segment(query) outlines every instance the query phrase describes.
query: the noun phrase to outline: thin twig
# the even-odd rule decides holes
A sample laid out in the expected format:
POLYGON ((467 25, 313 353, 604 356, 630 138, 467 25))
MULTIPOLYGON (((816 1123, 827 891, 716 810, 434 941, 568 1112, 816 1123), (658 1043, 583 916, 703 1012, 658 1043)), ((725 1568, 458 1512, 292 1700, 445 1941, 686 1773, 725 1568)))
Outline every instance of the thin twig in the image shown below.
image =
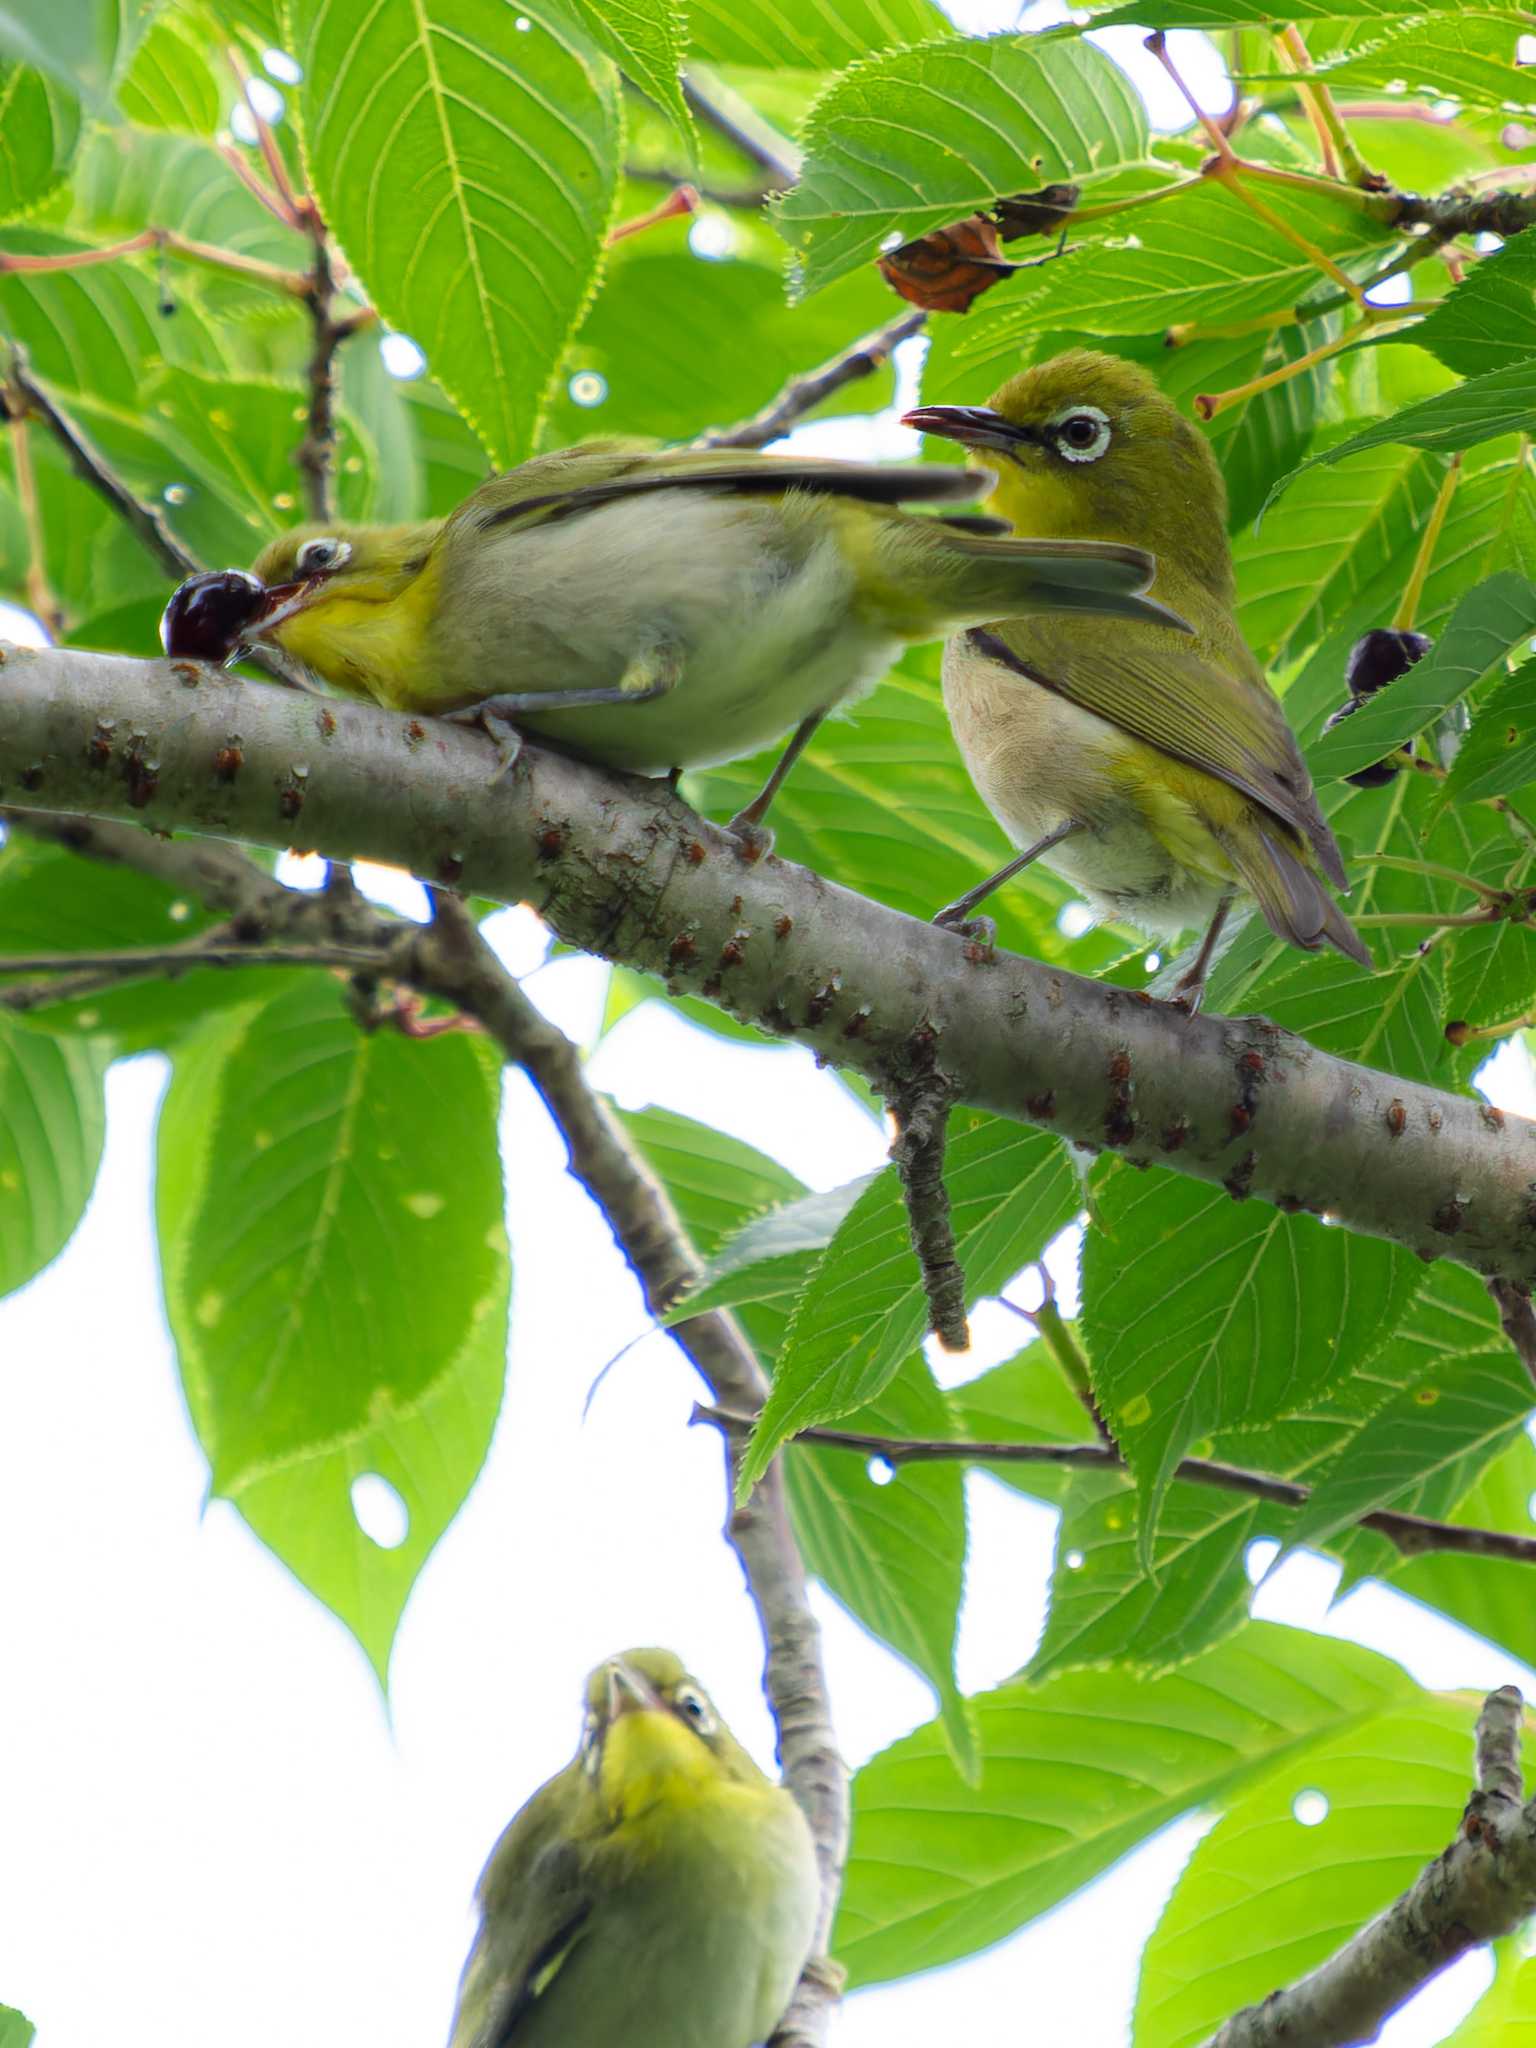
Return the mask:
POLYGON ((389 964, 382 954, 365 948, 321 943, 285 945, 200 936, 172 946, 114 949, 67 954, 0 956, 0 977, 26 973, 47 978, 25 984, 0 986, 0 1009, 25 1012, 80 998, 148 976, 174 978, 192 969, 265 966, 382 970, 389 964))
POLYGON ((899 344, 922 331, 928 315, 919 311, 904 315, 867 334, 813 370, 792 377, 762 411, 731 427, 705 432, 688 445, 702 449, 728 447, 759 448, 781 436, 829 396, 881 368, 899 344))
POLYGON ((27 402, 19 391, 5 401, 5 411, 8 417, 16 494, 22 514, 29 556, 25 574, 25 589, 29 608, 53 638, 59 638, 64 626, 64 612, 47 579, 46 540, 31 453, 27 402))
MULTIPOLYGON (((902 1439, 817 1425, 800 1431, 794 1440, 839 1449, 895 1467, 908 1463, 1038 1464, 1103 1471, 1127 1471, 1124 1460, 1112 1443, 1024 1443, 967 1439, 902 1439)), ((1405 1557, 1441 1552, 1499 1558, 1524 1564, 1536 1564, 1536 1538, 1486 1528, 1460 1525, 1393 1510, 1375 1510, 1359 1517, 1358 1525, 1385 1536, 1405 1557)), ((1206 1459, 1184 1459, 1173 1476, 1188 1483, 1251 1497, 1287 1508, 1304 1507, 1313 1490, 1304 1484, 1206 1459)), ((750 1427, 756 1418, 749 1414, 700 1407, 694 1418, 739 1428, 750 1427)))
POLYGON ((684 79, 684 95, 692 111, 767 174, 775 191, 794 185, 799 175, 799 164, 791 143, 779 135, 754 110, 744 107, 740 118, 694 78, 684 79))
POLYGON ((28 412, 43 422, 61 447, 76 475, 104 498, 166 572, 178 580, 195 573, 202 565, 175 537, 158 508, 138 498, 56 404, 32 374, 21 347, 13 347, 7 370, 8 382, 25 401, 28 412))
POLYGON ((1518 1690, 1507 1685, 1488 1697, 1479 1717, 1476 1739, 1478 1780, 1454 1839, 1405 1893, 1315 1970, 1230 2018, 1204 2048, 1273 2048, 1305 2043, 1307 2048, 1348 2048, 1377 2040, 1384 2021, 1467 1950, 1514 1931, 1536 1906, 1536 1805, 1522 1806, 1518 1751, 1522 1704, 1518 1690))
POLYGON ((44 254, 0 250, 0 275, 74 271, 125 258, 150 249, 229 274, 288 297, 302 297, 307 286, 304 275, 240 253, 197 241, 159 226, 150 226, 120 243, 44 254))
POLYGON ((317 208, 311 204, 307 213, 314 253, 305 304, 311 327, 312 347, 306 370, 307 392, 306 433, 292 457, 301 474, 308 518, 315 523, 326 523, 334 519, 335 389, 335 367, 338 348, 351 328, 334 317, 335 287, 328 232, 317 208))
MULTIPOLYGON (((694 187, 699 199, 710 205, 725 209, 752 210, 761 205, 771 194, 774 188, 768 185, 730 188, 702 185, 694 187)), ((649 166, 631 162, 624 166, 624 175, 629 181, 675 187, 691 183, 688 173, 674 167, 649 166)))

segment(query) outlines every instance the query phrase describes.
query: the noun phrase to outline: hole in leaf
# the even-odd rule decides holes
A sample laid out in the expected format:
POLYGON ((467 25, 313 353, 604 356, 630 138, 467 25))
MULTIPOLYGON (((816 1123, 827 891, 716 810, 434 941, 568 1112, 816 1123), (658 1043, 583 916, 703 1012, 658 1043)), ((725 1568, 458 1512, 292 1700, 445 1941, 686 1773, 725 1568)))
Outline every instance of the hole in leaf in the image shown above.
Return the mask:
POLYGON ((1308 1827, 1316 1826, 1326 1819, 1330 1810, 1329 1800, 1321 1791, 1309 1788, 1298 1793, 1292 1803, 1293 1816, 1299 1824, 1308 1827))
POLYGON ((867 1472, 870 1482, 878 1486, 887 1486, 896 1478, 896 1468, 885 1457, 875 1456, 868 1461, 867 1472))
POLYGON ((394 1550, 404 1543, 409 1532, 410 1520, 406 1503, 395 1487, 379 1475, 367 1472, 354 1479, 350 1488, 350 1500, 355 1517, 362 1532, 381 1549, 394 1550))

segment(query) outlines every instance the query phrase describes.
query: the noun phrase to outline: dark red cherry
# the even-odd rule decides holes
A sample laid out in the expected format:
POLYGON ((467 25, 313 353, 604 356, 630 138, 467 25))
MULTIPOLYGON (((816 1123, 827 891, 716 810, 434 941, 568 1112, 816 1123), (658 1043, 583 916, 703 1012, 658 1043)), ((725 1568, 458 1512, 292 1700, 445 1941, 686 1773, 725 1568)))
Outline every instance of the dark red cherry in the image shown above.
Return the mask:
POLYGON ((1391 628, 1371 630, 1358 639, 1351 650, 1346 670, 1346 683, 1353 697, 1367 697, 1403 674, 1429 651, 1432 643, 1428 637, 1415 631, 1391 628))
POLYGON ((187 579, 174 592, 161 618, 161 639, 167 655, 222 662, 232 654, 267 596, 266 588, 256 577, 240 569, 200 573, 187 579))

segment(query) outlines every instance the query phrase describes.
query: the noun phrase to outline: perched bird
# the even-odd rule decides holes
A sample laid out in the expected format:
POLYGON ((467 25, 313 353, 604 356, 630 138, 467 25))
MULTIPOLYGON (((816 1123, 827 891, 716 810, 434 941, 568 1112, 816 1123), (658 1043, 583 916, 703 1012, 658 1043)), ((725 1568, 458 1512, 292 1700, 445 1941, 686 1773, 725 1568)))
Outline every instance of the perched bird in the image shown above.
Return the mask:
POLYGON ((1154 548, 1158 567, 1151 593, 1191 623, 1192 639, 1154 622, 1012 617, 954 637, 946 649, 943 693, 958 743, 981 796, 1021 854, 938 916, 959 924, 991 890, 1037 857, 1072 883, 1101 918, 1122 918, 1162 940, 1204 926, 1205 939, 1176 993, 1196 1006, 1233 897, 1248 893, 1275 934, 1307 951, 1329 944, 1367 968, 1371 955, 1323 885, 1348 886, 1343 864, 1284 713, 1238 627, 1222 477, 1208 443, 1139 366, 1101 353, 1074 349, 1008 379, 984 408, 932 405, 907 414, 907 423, 1002 459, 988 506, 1019 529, 1154 548))
POLYGON ((989 480, 936 466, 896 468, 727 450, 649 452, 607 441, 540 456, 483 484, 449 518, 408 527, 296 528, 270 543, 253 568, 193 578, 174 594, 161 628, 168 652, 226 658, 240 645, 273 640, 338 689, 405 711, 465 715, 488 725, 512 755, 521 729, 585 758, 641 774, 710 765, 752 752, 794 727, 795 737, 763 792, 734 822, 746 832, 757 826, 790 763, 828 710, 870 688, 902 647, 987 618, 1050 611, 1161 621, 1167 614, 1141 596, 1154 567, 1144 550, 1109 541, 1014 540, 991 519, 910 516, 901 501, 974 499, 989 480))
POLYGON ((791 1793, 766 1778, 724 1725, 707 1697, 671 1651, 639 1648, 610 1659, 589 1676, 581 1744, 573 1761, 533 1795, 500 1837, 478 1885, 480 1925, 462 1975, 449 2048, 747 2048, 766 2040, 782 2016, 812 1944, 820 1882, 809 1828, 791 1793))

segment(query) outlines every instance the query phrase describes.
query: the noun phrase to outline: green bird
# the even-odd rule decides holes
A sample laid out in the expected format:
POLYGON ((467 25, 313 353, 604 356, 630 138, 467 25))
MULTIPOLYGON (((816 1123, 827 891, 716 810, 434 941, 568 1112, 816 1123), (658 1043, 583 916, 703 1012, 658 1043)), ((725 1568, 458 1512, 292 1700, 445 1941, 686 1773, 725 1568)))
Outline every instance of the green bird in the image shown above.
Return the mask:
POLYGON ((516 732, 527 731, 583 758, 644 775, 712 765, 753 752, 793 729, 794 739, 761 794, 734 822, 750 836, 786 772, 825 713, 869 690, 904 646, 1000 615, 1100 613, 1134 621, 1169 617, 1143 596, 1154 566, 1142 549, 1104 541, 1017 540, 992 519, 911 516, 901 502, 973 500, 989 480, 937 466, 897 468, 728 450, 654 452, 598 441, 538 457, 484 483, 448 518, 405 527, 306 527, 283 533, 258 556, 252 577, 234 570, 192 579, 173 596, 162 629, 168 652, 225 658, 241 644, 272 640, 340 690, 414 713, 462 714, 488 725, 514 759, 516 732))
POLYGON ((1324 885, 1348 886, 1340 854, 1281 706, 1238 627, 1223 478, 1207 441, 1138 365, 1097 352, 1075 349, 1009 378, 983 407, 928 405, 907 415, 907 423, 1002 459, 988 506, 1018 528, 1155 550, 1153 595, 1190 623, 1189 635, 1157 622, 1010 616, 952 638, 945 652, 944 696, 957 741, 979 793, 1021 854, 939 914, 939 922, 962 923, 991 890, 1037 857, 1072 884, 1101 918, 1123 919, 1163 941, 1202 927, 1206 936, 1176 992, 1191 1008, 1198 1003, 1222 926, 1235 897, 1248 895, 1277 936, 1306 951, 1329 945, 1368 969, 1372 957, 1324 885))
POLYGON ((791 1793, 762 1774, 673 1652, 652 1648, 628 1651, 600 1665, 587 1680, 584 1728, 575 1759, 534 1794, 501 1835, 479 1882, 480 1925, 462 1976, 449 2048, 749 2048, 767 2040, 781 2018, 809 1953, 818 1918, 820 1884, 810 1830, 791 1793))

